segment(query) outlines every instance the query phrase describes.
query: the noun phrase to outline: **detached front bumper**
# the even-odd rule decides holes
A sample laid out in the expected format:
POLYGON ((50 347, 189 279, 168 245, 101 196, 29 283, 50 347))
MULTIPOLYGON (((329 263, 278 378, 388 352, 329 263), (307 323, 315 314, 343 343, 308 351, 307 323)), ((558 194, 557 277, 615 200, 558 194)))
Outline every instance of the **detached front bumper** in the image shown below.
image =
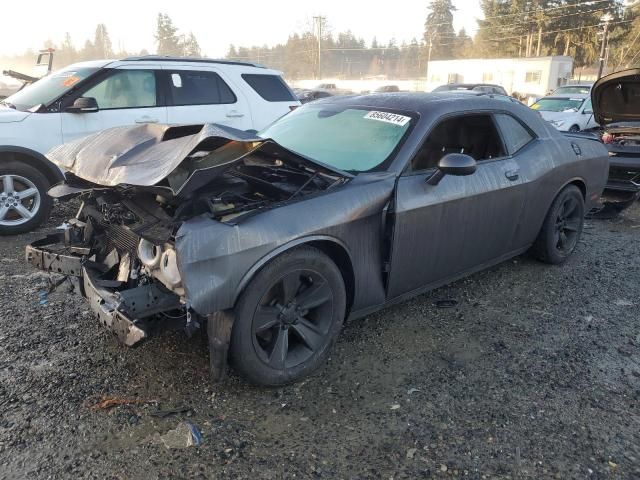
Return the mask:
POLYGON ((101 264, 96 264, 89 255, 89 249, 82 247, 67 247, 64 243, 64 234, 54 234, 26 246, 26 259, 28 263, 43 271, 81 278, 82 294, 88 301, 91 309, 97 316, 102 324, 114 333, 123 344, 132 346, 160 330, 172 329, 183 325, 179 321, 177 326, 168 316, 164 321, 154 318, 155 314, 181 309, 182 305, 179 297, 157 283, 149 283, 128 288, 121 282, 102 279, 101 264))

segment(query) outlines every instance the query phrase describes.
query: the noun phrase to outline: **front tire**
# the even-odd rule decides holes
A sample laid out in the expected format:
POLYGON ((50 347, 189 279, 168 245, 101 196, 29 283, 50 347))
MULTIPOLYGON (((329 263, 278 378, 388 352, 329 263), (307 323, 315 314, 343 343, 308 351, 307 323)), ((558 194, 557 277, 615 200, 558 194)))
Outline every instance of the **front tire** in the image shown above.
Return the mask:
POLYGON ((532 255, 539 260, 551 264, 560 264, 566 261, 575 249, 580 238, 584 223, 584 199, 582 193, 576 185, 569 185, 560 192, 553 202, 546 216, 541 230, 531 249, 532 255))
POLYGON ((297 381, 313 372, 325 362, 343 324, 346 306, 346 293, 343 279, 339 269, 331 259, 318 249, 306 246, 297 248, 278 256, 257 273, 240 297, 236 306, 230 349, 231 363, 239 373, 254 383, 267 386, 279 386, 297 381))
POLYGON ((577 125, 572 125, 569 129, 568 131, 571 133, 575 133, 580 132, 580 127, 577 125))
POLYGON ((17 162, 0 163, 0 235, 13 235, 31 231, 41 224, 48 217, 52 207, 52 200, 47 194, 50 184, 45 175, 31 165, 17 162))

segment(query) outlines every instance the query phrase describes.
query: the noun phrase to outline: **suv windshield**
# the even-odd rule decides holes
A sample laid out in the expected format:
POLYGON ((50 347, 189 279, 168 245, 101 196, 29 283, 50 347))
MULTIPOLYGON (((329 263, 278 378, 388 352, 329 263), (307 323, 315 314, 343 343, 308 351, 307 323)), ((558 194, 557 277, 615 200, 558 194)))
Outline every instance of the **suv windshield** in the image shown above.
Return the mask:
POLYGON ((412 122, 412 118, 402 114, 352 106, 346 107, 328 104, 324 105, 311 105, 300 108, 287 115, 258 134, 263 138, 271 138, 284 147, 310 159, 318 161, 335 168, 351 172, 363 172, 381 167, 402 141, 412 122))
POLYGON ((584 99, 565 98, 543 98, 531 106, 532 109, 540 111, 559 112, 563 112, 568 111, 577 112, 583 104, 584 99))
POLYGON ((87 78, 98 70, 97 68, 79 68, 67 67, 67 68, 53 73, 39 80, 10 96, 3 102, 19 110, 28 110, 38 105, 44 104, 48 104, 87 78))

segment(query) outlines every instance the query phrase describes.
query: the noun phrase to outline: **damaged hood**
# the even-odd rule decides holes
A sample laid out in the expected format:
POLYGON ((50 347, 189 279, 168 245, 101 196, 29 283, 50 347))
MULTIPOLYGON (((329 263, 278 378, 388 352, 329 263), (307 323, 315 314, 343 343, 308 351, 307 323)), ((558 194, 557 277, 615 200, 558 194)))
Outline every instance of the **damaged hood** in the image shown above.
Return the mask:
POLYGON ((611 74, 602 78, 595 83, 591 92, 592 101, 595 118, 598 123, 603 126, 613 123, 640 121, 640 69, 636 68, 611 74))
POLYGON ((82 179, 100 186, 111 187, 126 185, 145 187, 155 186, 169 189, 173 195, 186 195, 225 172, 229 168, 241 161, 248 155, 259 150, 274 156, 291 166, 300 165, 329 174, 347 177, 351 175, 314 161, 286 149, 272 140, 259 137, 254 134, 231 128, 213 124, 172 126, 155 124, 142 125, 113 128, 55 148, 46 155, 54 164, 82 179), (200 164, 196 161, 177 175, 176 170, 189 158, 195 155, 204 156, 231 142, 240 142, 243 147, 200 164))

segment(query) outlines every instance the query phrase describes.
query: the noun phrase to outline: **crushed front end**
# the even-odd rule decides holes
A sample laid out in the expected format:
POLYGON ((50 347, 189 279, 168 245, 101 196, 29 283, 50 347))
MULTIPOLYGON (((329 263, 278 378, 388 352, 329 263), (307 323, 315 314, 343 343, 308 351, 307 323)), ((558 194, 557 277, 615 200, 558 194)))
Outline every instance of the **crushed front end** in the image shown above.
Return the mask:
POLYGON ((102 323, 113 331, 124 344, 131 346, 161 330, 188 327, 192 320, 185 301, 173 243, 174 224, 150 194, 130 194, 110 189, 92 191, 82 196, 83 201, 76 217, 65 223, 62 231, 35 242, 26 247, 26 259, 32 265, 45 271, 79 278, 80 291, 102 323))

